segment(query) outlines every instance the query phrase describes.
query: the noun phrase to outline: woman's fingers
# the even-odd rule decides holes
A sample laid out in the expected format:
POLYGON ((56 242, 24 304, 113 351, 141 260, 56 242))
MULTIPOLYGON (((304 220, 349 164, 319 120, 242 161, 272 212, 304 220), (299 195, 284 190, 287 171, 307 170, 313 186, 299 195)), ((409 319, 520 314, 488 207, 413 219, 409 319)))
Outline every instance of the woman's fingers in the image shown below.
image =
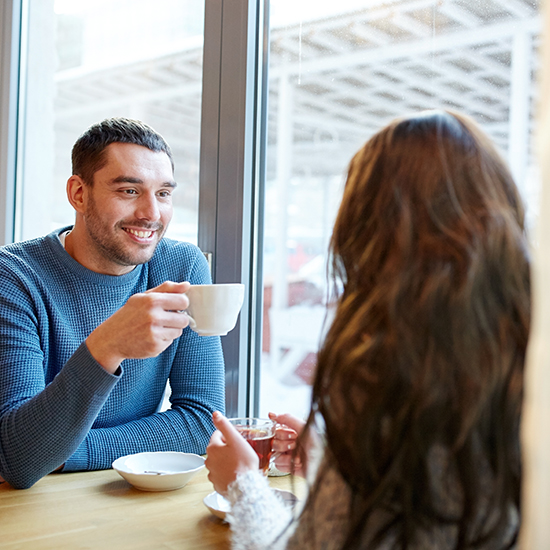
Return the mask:
MULTIPOLYGON (((277 424, 275 435, 272 446, 273 450, 276 454, 274 459, 274 463, 277 469, 283 472, 291 471, 296 474, 301 476, 305 476, 305 468, 301 461, 300 453, 295 456, 297 443, 297 439, 304 429, 306 422, 295 417, 289 414, 281 414, 269 413, 269 418, 277 424)), ((305 445, 306 453, 309 446, 306 440, 305 445)))
POLYGON ((276 437, 273 441, 272 447, 273 451, 280 453, 286 453, 292 451, 296 448, 296 440, 291 440, 285 439, 281 440, 276 437))
POLYGON ((269 413, 270 419, 277 423, 275 434, 272 447, 275 452, 280 453, 287 453, 293 451, 296 447, 296 442, 299 432, 303 427, 303 422, 289 414, 276 415, 275 413, 269 413))
POLYGON ((285 427, 289 428, 293 430, 297 433, 301 433, 305 425, 304 421, 292 415, 286 413, 278 415, 274 413, 270 412, 269 414, 269 418, 279 424, 285 427))
POLYGON ((282 440, 293 440, 297 438, 298 434, 295 430, 287 427, 283 425, 277 425, 275 433, 275 438, 282 440))
POLYGON ((214 486, 215 490, 221 494, 226 494, 228 485, 234 481, 239 473, 243 473, 252 469, 259 469, 259 461, 258 457, 252 448, 220 412, 213 412, 213 422, 217 429, 212 435, 207 449, 206 467, 209 471, 208 478, 214 486))

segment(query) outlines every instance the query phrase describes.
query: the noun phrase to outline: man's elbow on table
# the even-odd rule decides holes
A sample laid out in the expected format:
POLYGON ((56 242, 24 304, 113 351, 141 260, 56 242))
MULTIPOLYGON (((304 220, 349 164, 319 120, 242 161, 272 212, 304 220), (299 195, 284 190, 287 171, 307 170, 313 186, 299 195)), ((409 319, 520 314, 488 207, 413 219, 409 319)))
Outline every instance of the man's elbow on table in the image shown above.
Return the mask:
POLYGON ((11 475, 8 473, 2 471, 0 474, 0 483, 7 483, 15 489, 27 489, 33 486, 43 476, 36 478, 35 476, 23 475, 11 475))
POLYGON ((28 489, 50 472, 41 473, 26 471, 22 468, 16 469, 18 470, 6 468, 5 463, 0 471, 0 483, 7 483, 15 489, 28 489))

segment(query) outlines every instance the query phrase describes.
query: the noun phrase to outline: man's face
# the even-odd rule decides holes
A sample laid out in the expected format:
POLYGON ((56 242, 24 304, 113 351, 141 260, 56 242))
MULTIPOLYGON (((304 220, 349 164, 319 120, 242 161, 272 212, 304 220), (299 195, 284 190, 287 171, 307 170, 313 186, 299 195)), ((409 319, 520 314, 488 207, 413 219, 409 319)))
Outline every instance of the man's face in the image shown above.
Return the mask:
POLYGON ((98 272, 118 274, 130 271, 134 267, 150 260, 172 217, 172 193, 176 185, 169 156, 162 152, 155 152, 138 145, 122 143, 113 143, 106 148, 107 164, 94 174, 93 184, 85 187, 85 203, 83 216, 87 237, 88 253, 98 272))

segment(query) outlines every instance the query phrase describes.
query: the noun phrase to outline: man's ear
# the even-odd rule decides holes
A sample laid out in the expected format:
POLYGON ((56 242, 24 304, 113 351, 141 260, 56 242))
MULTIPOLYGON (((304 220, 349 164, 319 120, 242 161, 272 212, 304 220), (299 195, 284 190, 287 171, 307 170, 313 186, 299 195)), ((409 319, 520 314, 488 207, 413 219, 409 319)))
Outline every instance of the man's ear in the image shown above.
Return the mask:
POLYGON ((77 175, 72 175, 67 182, 66 190, 68 199, 71 204, 77 213, 84 213, 85 209, 88 189, 81 177, 77 175))

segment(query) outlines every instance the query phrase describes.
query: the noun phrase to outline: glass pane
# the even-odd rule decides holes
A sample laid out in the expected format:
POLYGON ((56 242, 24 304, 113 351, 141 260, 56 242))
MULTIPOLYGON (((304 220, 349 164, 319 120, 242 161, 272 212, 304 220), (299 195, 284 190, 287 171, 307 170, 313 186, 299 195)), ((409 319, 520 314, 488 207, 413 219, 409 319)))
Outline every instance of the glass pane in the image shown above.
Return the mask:
POLYGON ((26 239, 45 234, 74 220, 74 214, 65 196, 65 184, 71 173, 70 154, 73 143, 88 126, 107 117, 122 116, 142 120, 162 134, 173 149, 175 164, 175 178, 180 184, 174 196, 174 217, 168 230, 167 236, 196 243, 198 219, 198 181, 204 11, 204 0, 34 0, 30 0, 28 60, 21 171, 18 185, 20 233, 17 238, 26 239))
POLYGON ((535 98, 535 73, 537 68, 541 23, 538 0, 342 0, 328 4, 307 0, 271 0, 269 107, 265 218, 264 271, 264 315, 259 412, 290 412, 302 417, 309 408, 310 385, 325 314, 327 249, 333 222, 340 201, 347 165, 354 152, 374 133, 395 117, 430 108, 450 108, 471 115, 488 132, 509 162, 528 207, 528 214, 531 224, 539 187, 532 147, 535 98))

